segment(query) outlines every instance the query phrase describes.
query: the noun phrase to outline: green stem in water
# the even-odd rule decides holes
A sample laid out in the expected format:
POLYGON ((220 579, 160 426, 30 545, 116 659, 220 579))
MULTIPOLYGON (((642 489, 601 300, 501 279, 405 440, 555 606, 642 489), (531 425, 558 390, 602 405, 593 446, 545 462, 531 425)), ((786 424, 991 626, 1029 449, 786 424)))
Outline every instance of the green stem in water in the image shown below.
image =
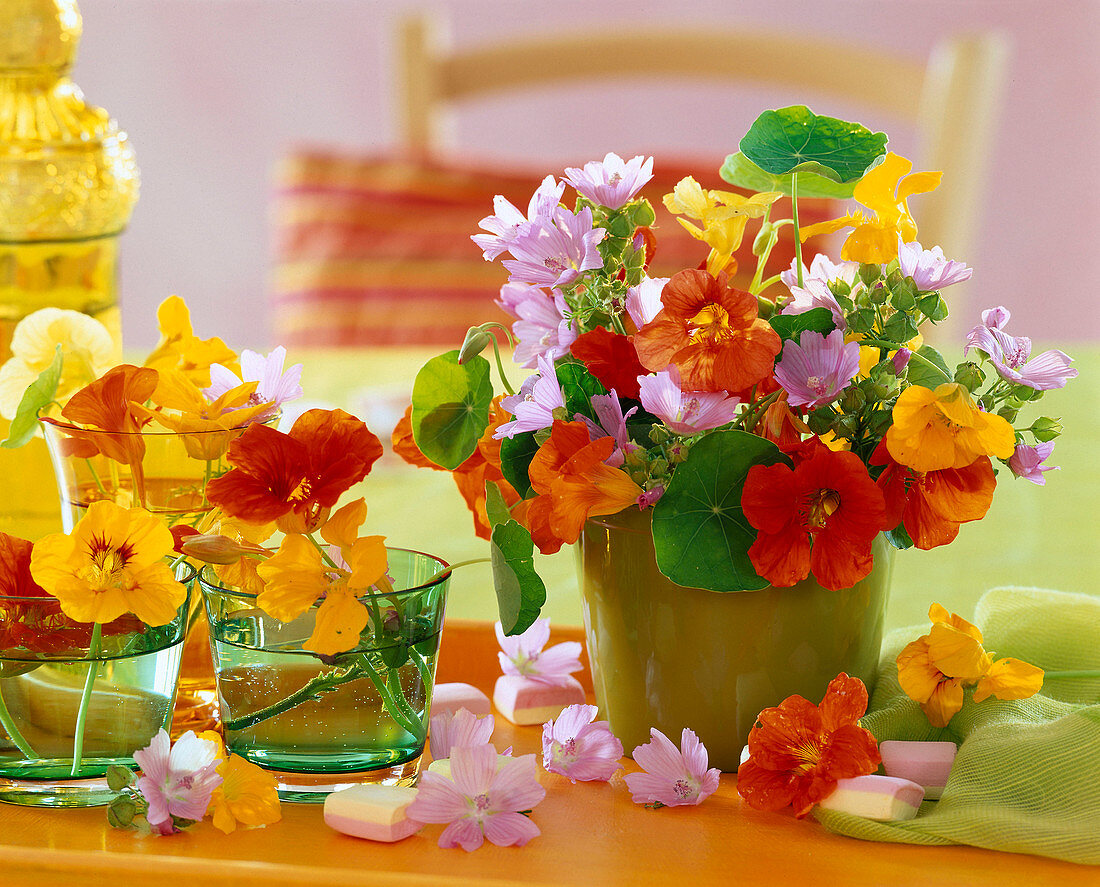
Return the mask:
POLYGON ((93 628, 87 658, 90 662, 89 668, 84 688, 79 705, 74 732, 73 760, 70 775, 75 778, 80 770, 82 763, 85 727, 88 709, 95 681, 97 677, 100 664, 98 657, 100 650, 102 631, 102 625, 96 622, 93 628))
POLYGON ((90 458, 85 460, 91 475, 99 491, 106 496, 107 492, 97 472, 91 459, 90 458))
MULTIPOLYGON (((415 716, 410 720, 403 709, 396 701, 387 685, 379 676, 367 660, 365 654, 361 654, 356 658, 360 665, 360 673, 364 674, 372 683, 382 698, 383 704, 398 725, 414 736, 419 736, 422 730, 422 726, 419 719, 415 716)), ((402 695, 402 701, 406 701, 402 695)))
POLYGON ((242 730, 255 725, 292 709, 298 705, 308 701, 315 701, 326 693, 331 692, 341 685, 359 679, 362 675, 360 662, 356 661, 346 667, 313 677, 295 692, 277 702, 244 716, 224 722, 225 729, 231 731, 242 730))
POLYGON ((36 760, 38 756, 20 731, 8 709, 1 693, 0 695, 0 724, 11 740, 22 754, 26 760, 36 760))
POLYGON ((792 176, 791 188, 792 216, 796 257, 797 277, 797 284, 801 289, 804 285, 803 272, 802 244, 800 232, 797 193, 798 172, 794 172, 792 176))

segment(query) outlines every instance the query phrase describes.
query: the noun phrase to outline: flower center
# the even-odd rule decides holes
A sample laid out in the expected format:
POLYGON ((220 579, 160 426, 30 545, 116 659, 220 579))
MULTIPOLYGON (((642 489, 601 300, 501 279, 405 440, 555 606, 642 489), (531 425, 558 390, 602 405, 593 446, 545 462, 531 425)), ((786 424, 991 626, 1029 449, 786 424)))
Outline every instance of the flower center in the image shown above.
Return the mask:
POLYGON ((610 176, 608 180, 608 184, 613 186, 619 184, 622 180, 622 176, 619 172, 615 172, 610 176))
POLYGON ((93 537, 90 546, 90 557, 91 561, 89 581, 95 586, 101 588, 117 585, 119 574, 124 570, 132 555, 129 547, 116 548, 112 546, 102 537, 93 537))
POLYGON ((790 749, 795 757, 799 759, 801 763, 796 768, 800 773, 804 773, 814 768, 820 760, 821 752, 821 747, 816 743, 808 741, 790 749))
POLYGON ((830 387, 827 380, 820 376, 809 376, 806 381, 806 385, 818 395, 825 395, 830 393, 830 387))
POLYGON ((719 341, 730 337, 732 333, 729 322, 729 313, 719 305, 711 303, 704 307, 693 317, 689 321, 688 335, 692 343, 703 341, 719 341))
POLYGON ((311 480, 307 477, 302 479, 288 497, 287 502, 303 502, 309 500, 311 493, 311 480))
POLYGON ((475 807, 478 812, 485 812, 490 807, 490 801, 488 795, 484 793, 477 795, 474 799, 474 803, 475 807))
POLYGON ((827 525, 829 517, 837 511, 841 503, 840 495, 837 491, 825 488, 811 494, 807 510, 807 516, 808 524, 811 529, 819 529, 827 525))
POLYGON ((684 799, 694 796, 696 789, 687 779, 680 777, 673 786, 673 790, 679 798, 684 799))
POLYGON ((549 257, 544 260, 544 266, 551 271, 558 273, 565 271, 568 266, 567 265, 564 260, 558 257, 549 257))

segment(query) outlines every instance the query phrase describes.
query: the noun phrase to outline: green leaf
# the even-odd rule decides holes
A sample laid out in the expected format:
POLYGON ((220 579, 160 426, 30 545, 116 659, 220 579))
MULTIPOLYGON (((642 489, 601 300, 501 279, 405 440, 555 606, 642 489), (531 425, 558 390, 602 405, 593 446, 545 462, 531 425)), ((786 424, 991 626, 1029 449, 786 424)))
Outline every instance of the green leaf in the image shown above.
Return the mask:
POLYGON ((900 524, 893 529, 888 531, 884 531, 884 536, 889 543, 899 550, 903 550, 911 548, 914 544, 903 524, 900 524))
POLYGON ((582 362, 568 361, 558 365, 556 369, 557 378, 562 390, 564 404, 571 421, 576 412, 594 419, 595 415, 591 405, 591 397, 595 395, 607 395, 607 390, 587 369, 582 362))
MULTIPOLYGON (((767 172, 748 159, 742 152, 728 155, 720 170, 721 177, 733 186, 756 192, 779 192, 789 197, 792 192, 793 173, 778 175, 767 172)), ((798 180, 798 197, 813 198, 847 199, 852 197, 856 182, 840 183, 810 172, 800 172, 798 180)))
POLYGON ((917 326, 913 319, 907 314, 902 312, 898 312, 891 315, 887 320, 883 328, 886 339, 897 342, 908 342, 917 335, 917 326))
POLYGON ((490 525, 494 527, 510 520, 510 513, 499 487, 491 481, 486 481, 486 511, 490 525))
POLYGON ((521 634, 536 620, 546 599, 546 591, 543 582, 534 569, 533 560, 533 543, 530 533, 516 521, 510 520, 495 527, 491 539, 491 562, 500 618, 505 635, 521 634))
POLYGON ((61 377, 63 364, 63 350, 61 345, 57 345, 54 358, 51 362, 28 387, 24 393, 14 418, 11 423, 8 438, 0 442, 0 446, 11 449, 22 447, 34 436, 39 424, 38 415, 40 411, 54 400, 61 377))
POLYGON ((953 380, 953 375, 948 369, 944 358, 935 349, 928 345, 924 345, 915 352, 917 354, 932 362, 942 373, 935 370, 922 361, 911 358, 908 363, 906 377, 909 383, 933 389, 939 385, 953 380))
POLYGON ((885 154, 887 139, 886 133, 873 133, 860 124, 816 115, 806 106, 798 105, 776 110, 766 111, 759 116, 741 141, 739 147, 746 157, 766 172, 776 175, 808 172, 839 183, 857 182, 872 164, 885 154))
POLYGON ((827 334, 835 330, 835 324, 830 309, 823 307, 818 307, 799 314, 773 315, 768 322, 779 336, 785 340, 793 340, 797 342, 802 332, 810 331, 827 334))
POLYGON ((722 431, 709 434, 694 445, 686 461, 678 467, 664 494, 654 508, 652 528, 657 564, 662 573, 679 585, 723 592, 761 589, 769 584, 754 571, 747 551, 757 535, 743 514, 741 498, 745 478, 751 466, 790 462, 773 443, 755 435, 740 431, 722 431))
POLYGON ((474 356, 464 363, 458 364, 459 351, 455 350, 429 360, 416 375, 412 395, 412 426, 414 441, 423 454, 438 465, 454 470, 474 452, 478 440, 489 423, 489 411, 493 395, 489 362, 480 356, 474 356))
POLYGON ((531 490, 531 484, 528 471, 531 462, 539 447, 534 432, 523 432, 512 437, 502 439, 500 455, 502 475, 522 497, 527 498, 531 490))

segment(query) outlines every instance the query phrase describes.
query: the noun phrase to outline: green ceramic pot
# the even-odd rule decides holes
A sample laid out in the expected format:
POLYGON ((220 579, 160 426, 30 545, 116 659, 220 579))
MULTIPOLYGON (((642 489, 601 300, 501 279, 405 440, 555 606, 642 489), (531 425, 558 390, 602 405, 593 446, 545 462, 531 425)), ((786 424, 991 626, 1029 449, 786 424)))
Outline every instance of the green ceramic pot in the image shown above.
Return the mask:
POLYGON ((719 593, 675 585, 657 570, 648 513, 632 509, 613 516, 589 520, 576 547, 588 648, 598 705, 627 751, 648 740, 653 726, 677 742, 684 726, 693 729, 709 750, 711 765, 733 772, 758 713, 795 693, 819 703, 830 680, 842 671, 862 679, 871 690, 875 679, 893 563, 893 547, 880 536, 874 541, 874 568, 866 578, 849 589, 831 592, 809 579, 790 587, 747 592, 719 593))

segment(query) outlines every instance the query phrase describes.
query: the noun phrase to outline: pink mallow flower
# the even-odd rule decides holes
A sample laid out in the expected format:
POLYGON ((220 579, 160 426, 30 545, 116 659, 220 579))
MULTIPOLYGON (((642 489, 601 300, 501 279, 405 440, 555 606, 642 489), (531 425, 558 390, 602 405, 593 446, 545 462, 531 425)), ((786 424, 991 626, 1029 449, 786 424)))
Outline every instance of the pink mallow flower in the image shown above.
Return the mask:
MULTIPOLYGON (((818 283, 827 285, 830 281, 842 280, 850 286, 854 284, 858 273, 860 262, 846 262, 834 263, 827 255, 819 253, 815 255, 808 270, 804 265, 803 281, 804 285, 812 280, 818 283)), ((797 257, 791 261, 790 268, 780 273, 781 281, 790 289, 797 288, 797 257)))
POLYGON ((572 781, 608 781, 621 767, 619 761, 623 754, 622 744, 611 732, 607 721, 596 721, 597 706, 582 704, 574 704, 565 708, 558 718, 545 723, 543 729, 543 766, 547 771, 568 777, 572 781))
POLYGON ((146 748, 134 752, 133 756, 143 774, 136 782, 136 786, 148 804, 146 818, 152 830, 158 834, 167 835, 177 831, 172 817, 199 822, 205 816, 213 792, 224 780, 215 770, 220 761, 216 742, 198 738, 193 731, 186 731, 172 746, 167 732, 162 727, 146 748))
POLYGON ((946 259, 940 246, 933 246, 931 250, 924 250, 919 242, 904 243, 899 235, 898 242, 898 254, 899 266, 902 274, 912 278, 918 289, 922 291, 934 291, 970 279, 974 270, 961 262, 946 259))
POLYGON ((564 409, 564 398, 557 378, 553 360, 545 355, 539 355, 536 360, 539 371, 527 378, 516 395, 503 398, 500 404, 516 418, 512 421, 502 424, 493 435, 496 439, 510 438, 519 433, 547 428, 553 424, 555 409, 564 409))
POLYGON ((538 357, 543 356, 554 359, 568 354, 573 341, 578 337, 565 315, 568 307, 561 292, 555 289, 553 298, 546 296, 538 288, 532 288, 537 295, 533 294, 515 304, 514 311, 518 319, 513 325, 512 331, 519 340, 513 358, 516 363, 528 368, 536 367, 538 357))
POLYGON ((245 406, 270 403, 270 407, 252 420, 261 422, 271 417, 286 403, 302 397, 303 391, 300 382, 303 364, 295 364, 283 371, 287 352, 285 347, 279 345, 266 356, 246 349, 241 352, 240 359, 242 373, 240 377, 223 365, 213 363, 210 368, 211 385, 203 390, 203 394, 212 401, 245 382, 258 382, 257 388, 245 406))
POLYGON ((653 158, 637 156, 626 162, 616 153, 608 153, 602 161, 588 161, 583 168, 565 168, 565 180, 579 193, 594 203, 615 211, 634 198, 644 185, 652 179, 653 158))
POLYGON ((1006 333, 1003 328, 1011 317, 1007 308, 1000 306, 982 312, 982 322, 971 329, 966 339, 964 355, 973 347, 986 353, 1000 376, 1004 379, 1042 391, 1065 387, 1068 379, 1078 376, 1078 370, 1069 366, 1073 359, 1060 350, 1048 350, 1031 359, 1032 342, 1029 337, 1015 337, 1006 333))
POLYGON ((624 414, 622 410, 622 404, 617 395, 616 390, 612 389, 608 395, 593 395, 590 400, 598 421, 597 423, 579 413, 574 417, 585 424, 593 440, 609 436, 615 440, 615 448, 612 453, 604 462, 611 467, 619 467, 624 463, 626 454, 638 449, 638 445, 630 440, 625 420, 637 411, 638 407, 633 407, 624 414))
POLYGON ((501 650, 497 655, 504 675, 525 677, 538 682, 549 684, 567 683, 571 673, 581 670, 582 666, 579 660, 582 645, 578 642, 564 642, 543 650, 550 637, 550 619, 537 619, 525 632, 515 636, 506 636, 499 621, 495 623, 495 631, 501 650))
POLYGON ((489 743, 495 726, 495 718, 491 715, 478 717, 464 707, 455 712, 444 712, 431 717, 429 733, 430 751, 433 759, 437 760, 449 757, 453 748, 478 746, 489 743))
POLYGON ((553 176, 547 176, 530 199, 527 216, 501 195, 494 197, 494 215, 483 218, 478 225, 489 234, 472 235, 471 239, 483 250, 483 258, 490 262, 507 250, 519 235, 540 219, 549 218, 564 192, 565 182, 557 183, 553 176))
POLYGON ((857 342, 845 343, 843 331, 835 330, 826 336, 812 331, 803 331, 797 343, 792 340, 785 342, 781 358, 774 368, 775 379, 788 393, 788 403, 793 406, 818 407, 835 400, 849 385, 859 371, 859 346, 857 342))
POLYGON ((655 374, 638 377, 641 403, 646 410, 661 419, 670 429, 679 434, 690 435, 727 424, 735 419, 740 400, 723 390, 712 392, 682 392, 680 385, 679 375, 674 366, 655 374))
POLYGON ((707 769, 708 757, 706 749, 692 730, 683 728, 680 750, 658 729, 651 728, 651 741, 634 749, 631 755, 644 771, 626 775, 624 779, 635 803, 669 806, 697 805, 716 791, 719 786, 720 771, 716 768, 707 769))
POLYGON ((668 282, 670 278, 650 278, 646 275, 637 286, 628 288, 626 298, 626 309, 635 326, 639 330, 654 319, 663 308, 661 296, 664 287, 668 282))
POLYGON ((520 811, 529 811, 542 801, 547 792, 537 781, 537 766, 534 755, 526 755, 507 762, 498 770, 498 755, 490 744, 472 747, 456 747, 451 751, 451 779, 429 771, 422 774, 416 798, 407 809, 408 818, 421 823, 448 823, 439 838, 438 845, 443 848, 461 847, 469 852, 479 848, 485 839, 499 846, 521 846, 540 834, 540 829, 520 811))
POLYGON ((597 247, 607 233, 604 228, 593 228, 591 208, 586 207, 576 214, 559 206, 550 219, 538 219, 528 228, 520 231, 509 247, 513 259, 503 260, 503 264, 510 273, 509 282, 518 282, 551 287, 569 286, 585 271, 603 267, 603 259, 597 247))
POLYGON ((1038 485, 1045 485, 1044 471, 1059 470, 1059 466, 1050 466, 1043 464, 1052 454, 1054 447, 1054 441, 1041 442, 1034 446, 1022 445, 1017 445, 1007 464, 1014 475, 1038 485))
POLYGON ((844 331, 847 327, 847 322, 843 310, 826 283, 815 279, 806 279, 802 288, 795 286, 790 287, 791 299, 782 306, 780 313, 786 315, 792 315, 804 313, 815 308, 824 307, 830 310, 836 329, 844 331))

